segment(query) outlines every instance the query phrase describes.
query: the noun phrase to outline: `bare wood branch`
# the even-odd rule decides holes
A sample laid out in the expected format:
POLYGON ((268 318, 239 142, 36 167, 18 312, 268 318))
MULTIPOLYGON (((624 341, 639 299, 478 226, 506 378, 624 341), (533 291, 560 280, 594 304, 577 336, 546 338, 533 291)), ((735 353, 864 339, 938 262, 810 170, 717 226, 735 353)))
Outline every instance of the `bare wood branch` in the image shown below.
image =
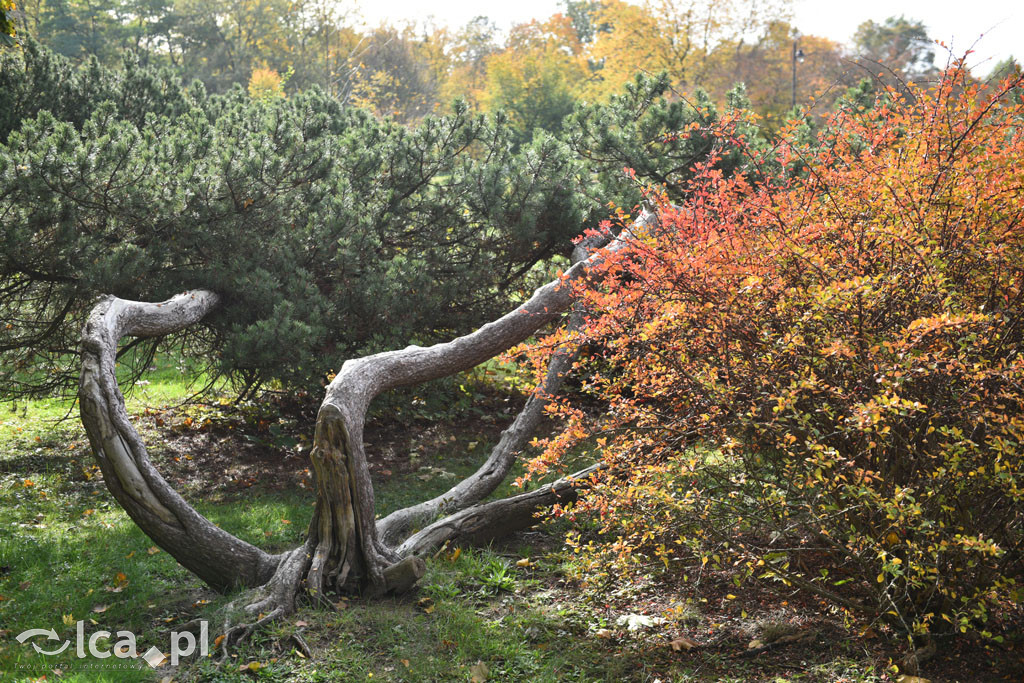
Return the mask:
POLYGON ((179 295, 163 303, 143 303, 108 297, 95 306, 82 333, 82 370, 79 387, 80 412, 97 462, 113 495, 145 533, 179 562, 213 587, 224 590, 239 586, 257 586, 267 582, 280 560, 222 530, 197 512, 165 481, 149 460, 148 452, 128 416, 123 397, 116 380, 116 355, 118 342, 123 336, 156 337, 176 332, 198 321, 218 303, 217 295, 207 291, 197 290, 179 295))

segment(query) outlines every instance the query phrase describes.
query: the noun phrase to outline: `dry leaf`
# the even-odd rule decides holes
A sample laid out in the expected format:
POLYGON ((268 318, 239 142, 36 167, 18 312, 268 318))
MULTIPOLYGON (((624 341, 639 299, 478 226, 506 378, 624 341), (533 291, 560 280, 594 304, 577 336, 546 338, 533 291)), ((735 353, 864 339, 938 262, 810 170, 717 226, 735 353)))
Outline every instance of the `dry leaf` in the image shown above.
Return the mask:
POLYGON ((293 623, 297 627, 305 627, 309 625, 306 621, 302 620, 299 620, 293 623))
POLYGON ((19 589, 24 590, 28 589, 32 584, 32 580, 26 580, 28 581, 21 582, 19 585, 19 589))
POLYGON ((75 620, 72 614, 62 615, 62 622, 67 626, 71 626, 75 624, 75 620))
POLYGON ((698 647, 698 642, 684 636, 680 636, 669 642, 669 644, 673 651, 679 652, 680 651, 687 651, 698 647))
POLYGON ((489 669, 486 664, 478 660, 477 663, 470 667, 471 681, 474 683, 484 683, 487 679, 489 675, 489 669))
POLYGON ((152 546, 147 549, 147 554, 152 555, 159 553, 162 550, 158 547, 156 546, 152 546))
POLYGON ((897 683, 930 683, 930 679, 923 678, 915 676, 905 674, 900 676, 896 679, 897 683))
POLYGON ((595 631, 594 635, 599 638, 609 639, 613 636, 613 632, 611 629, 603 628, 595 631))
POLYGON ((97 613, 102 613, 108 610, 110 606, 106 605, 97 605, 92 608, 92 612, 97 613))
POLYGON ((528 558, 524 558, 517 561, 516 564, 519 567, 529 567, 533 564, 531 562, 528 558))
POLYGON ((225 634, 221 634, 215 638, 213 645, 214 645, 214 648, 219 647, 222 642, 223 642, 225 638, 225 634))

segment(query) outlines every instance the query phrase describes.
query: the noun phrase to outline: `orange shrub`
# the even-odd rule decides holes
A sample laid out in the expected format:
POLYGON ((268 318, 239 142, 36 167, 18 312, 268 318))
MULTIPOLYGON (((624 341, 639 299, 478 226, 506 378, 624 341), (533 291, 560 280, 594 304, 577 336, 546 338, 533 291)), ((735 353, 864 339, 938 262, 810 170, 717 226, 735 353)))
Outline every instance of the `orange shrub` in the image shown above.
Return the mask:
MULTIPOLYGON (((601 404, 599 415, 566 401, 554 407, 565 423, 531 467, 533 473, 556 465, 569 449, 591 449, 611 466, 575 506, 558 512, 593 515, 601 532, 586 544, 579 533, 569 536, 592 574, 635 570, 653 563, 688 568, 733 565, 745 575, 814 591, 859 620, 881 618, 907 634, 987 630, 990 613, 1021 598, 1024 542, 1024 356, 1024 116, 1019 78, 995 92, 983 93, 952 69, 934 89, 887 93, 877 107, 837 113, 811 144, 799 125, 789 127, 774 150, 744 149, 750 161, 742 172, 725 178, 708 159, 690 185, 684 205, 660 204, 660 227, 639 235, 634 248, 610 257, 578 294, 591 313, 585 329, 569 340, 563 333, 527 352, 539 367, 554 343, 587 345, 579 365, 586 393, 601 404)), ((723 140, 743 126, 726 120, 717 133, 723 140)))

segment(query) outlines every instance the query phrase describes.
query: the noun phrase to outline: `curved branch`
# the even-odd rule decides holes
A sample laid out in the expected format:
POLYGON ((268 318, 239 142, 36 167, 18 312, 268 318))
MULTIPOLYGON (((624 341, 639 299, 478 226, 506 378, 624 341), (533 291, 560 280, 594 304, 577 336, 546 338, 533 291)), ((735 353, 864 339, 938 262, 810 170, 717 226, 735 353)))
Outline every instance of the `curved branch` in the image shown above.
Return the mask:
POLYGON ((530 527, 537 523, 536 514, 545 508, 557 503, 562 504, 573 502, 578 498, 578 487, 587 485, 592 475, 603 468, 604 464, 595 464, 574 474, 540 487, 536 490, 470 507, 431 524, 407 539, 397 549, 399 554, 405 556, 419 556, 427 554, 440 547, 446 542, 461 541, 474 545, 482 545, 513 532, 530 527))
MULTIPOLYGON (((416 527, 424 525, 441 515, 451 514, 475 504, 487 497, 504 481, 519 455, 541 422, 545 408, 552 397, 556 395, 579 353, 579 348, 561 348, 551 357, 543 382, 529 398, 511 425, 504 430, 488 458, 479 469, 444 493, 430 500, 393 512, 377 522, 377 530, 382 542, 395 547, 416 527)), ((585 261, 594 251, 608 244, 610 236, 584 239, 573 251, 573 264, 585 261)), ((570 330, 577 330, 583 325, 583 310, 576 305, 566 327, 570 330)))
POLYGON ((179 295, 163 303, 143 303, 108 297, 99 302, 90 314, 82 334, 82 369, 78 393, 81 417, 95 456, 108 488, 136 524, 156 543, 183 565, 215 589, 226 590, 239 586, 260 586, 271 578, 281 558, 267 553, 222 530, 197 512, 166 482, 152 464, 140 436, 131 424, 116 377, 116 355, 118 342, 123 336, 156 337, 176 332, 201 319, 218 303, 218 296, 208 291, 197 290, 179 295))

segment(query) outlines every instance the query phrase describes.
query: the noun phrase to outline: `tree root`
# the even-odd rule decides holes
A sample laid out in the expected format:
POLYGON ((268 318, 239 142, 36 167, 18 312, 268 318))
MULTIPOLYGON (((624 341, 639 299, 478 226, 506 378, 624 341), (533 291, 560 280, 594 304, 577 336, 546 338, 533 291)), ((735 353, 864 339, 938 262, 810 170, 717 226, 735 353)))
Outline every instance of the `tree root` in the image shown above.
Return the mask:
MULTIPOLYGON (((263 627, 294 613, 300 596, 319 606, 325 606, 332 610, 338 610, 322 591, 313 592, 307 589, 307 574, 310 568, 313 540, 307 540, 306 544, 285 554, 271 580, 264 585, 246 594, 247 603, 241 610, 248 615, 257 615, 255 621, 231 625, 231 615, 235 602, 228 607, 229 615, 224 624, 220 663, 226 662, 230 655, 230 649, 242 644, 263 627)), ((383 571, 383 581, 378 586, 378 593, 402 593, 412 588, 425 573, 426 565, 420 557, 411 556, 399 560, 386 566, 383 571)), ((308 646, 303 641, 304 654, 310 655, 308 646)), ((389 558, 395 556, 394 551, 389 549, 389 558)))

